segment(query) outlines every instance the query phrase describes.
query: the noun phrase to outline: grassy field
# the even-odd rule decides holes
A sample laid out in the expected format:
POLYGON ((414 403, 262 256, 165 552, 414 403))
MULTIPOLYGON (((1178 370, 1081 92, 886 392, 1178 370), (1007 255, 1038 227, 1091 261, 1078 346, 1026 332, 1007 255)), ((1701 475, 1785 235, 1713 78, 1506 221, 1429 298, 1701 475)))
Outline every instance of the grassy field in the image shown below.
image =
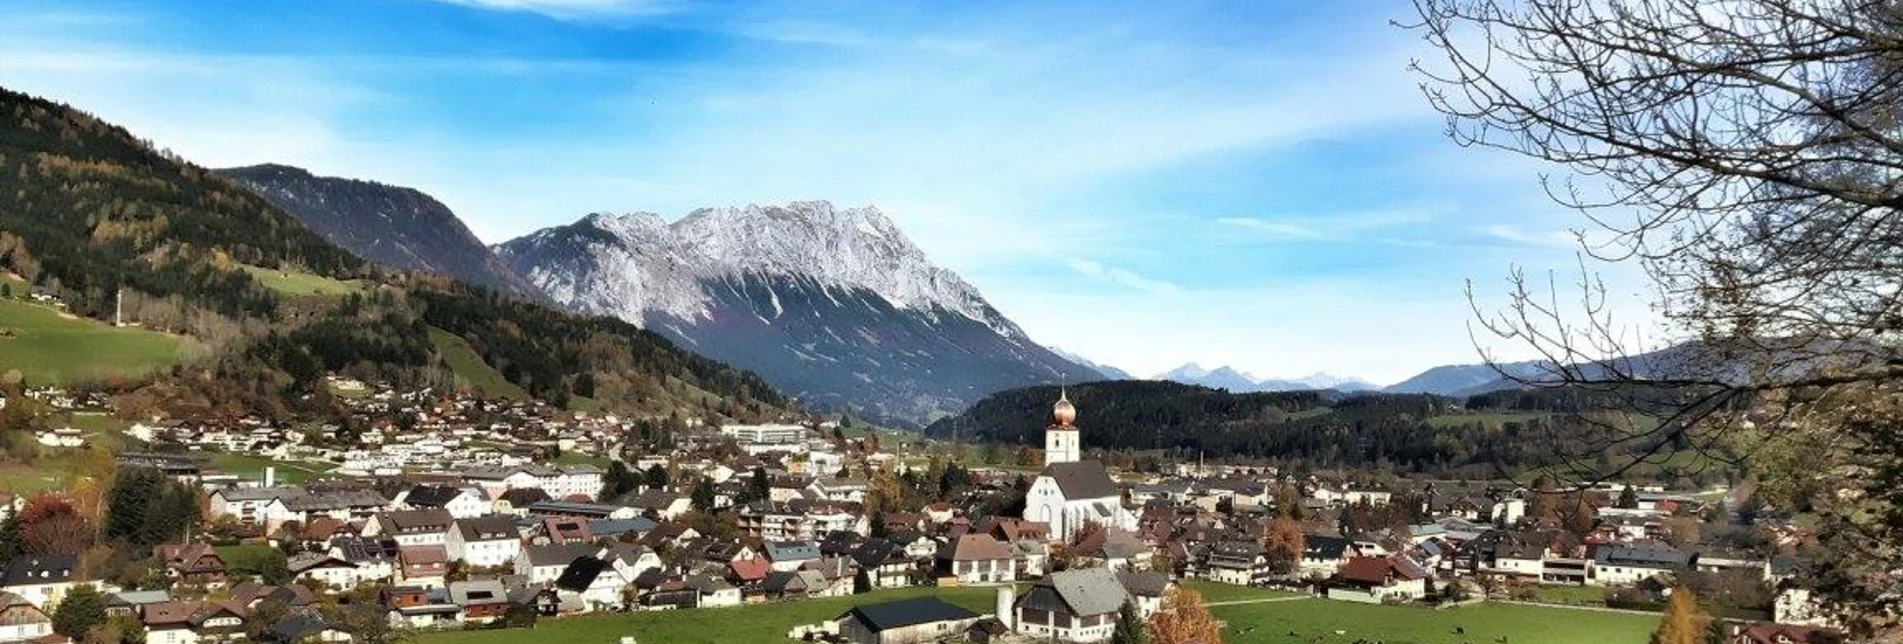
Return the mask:
POLYGON ((1225 641, 1257 643, 1349 643, 1359 641, 1378 641, 1387 644, 1461 644, 1471 642, 1505 642, 1509 644, 1644 644, 1658 624, 1657 617, 1490 603, 1436 611, 1424 608, 1370 605, 1323 599, 1303 599, 1295 601, 1211 607, 1212 614, 1228 623, 1225 641))
POLYGON ((533 630, 500 630, 454 631, 425 634, 416 639, 424 644, 478 644, 514 642, 570 642, 613 643, 623 636, 632 636, 642 644, 709 644, 790 642, 785 635, 794 626, 830 620, 854 606, 934 594, 947 601, 980 613, 991 613, 996 591, 991 588, 907 588, 853 596, 727 608, 611 614, 541 621, 533 630))
POLYGON ((431 327, 429 331, 431 340, 437 350, 461 384, 481 392, 485 397, 512 400, 524 400, 528 398, 527 392, 517 385, 509 382, 496 369, 484 362, 471 346, 463 339, 439 328, 431 327))
POLYGON ((1540 586, 1535 589, 1536 596, 1532 601, 1546 603, 1585 606, 1605 607, 1606 589, 1602 587, 1584 586, 1540 586))
POLYGON ((319 296, 346 295, 364 290, 364 283, 356 280, 344 281, 306 273, 284 272, 247 265, 241 267, 263 286, 287 295, 298 296, 319 296))
POLYGON ((583 464, 594 465, 605 469, 611 465, 613 461, 606 457, 593 455, 570 451, 565 451, 553 460, 557 464, 572 465, 583 464))
POLYGON ((1303 593, 1218 583, 1194 579, 1186 579, 1179 582, 1182 587, 1195 591, 1202 595, 1205 602, 1213 603, 1306 596, 1303 593))
POLYGON ((225 473, 254 478, 261 478, 266 467, 276 467, 276 479, 279 483, 298 484, 314 478, 333 467, 329 464, 298 461, 283 461, 247 454, 219 453, 211 456, 210 464, 225 473))
POLYGON ((19 370, 29 384, 50 384, 98 380, 110 377, 133 377, 175 364, 199 350, 196 344, 180 337, 136 328, 119 328, 97 321, 73 317, 49 307, 13 300, 0 300, 0 371, 19 370))

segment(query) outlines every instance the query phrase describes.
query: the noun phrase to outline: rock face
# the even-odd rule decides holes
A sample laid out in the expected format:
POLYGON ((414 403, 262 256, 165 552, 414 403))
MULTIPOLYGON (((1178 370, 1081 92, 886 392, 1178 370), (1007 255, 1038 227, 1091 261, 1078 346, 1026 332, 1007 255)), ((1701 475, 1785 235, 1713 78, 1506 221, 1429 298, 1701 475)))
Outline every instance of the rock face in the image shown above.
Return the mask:
POLYGON ((953 272, 937 267, 875 207, 839 209, 821 200, 783 205, 699 209, 671 224, 652 213, 590 215, 573 224, 541 230, 495 247, 498 256, 551 299, 580 311, 615 316, 669 336, 694 351, 759 372, 780 389, 816 410, 849 411, 877 421, 913 428, 958 411, 984 395, 1008 388, 1059 381, 1098 380, 1102 376, 1035 343, 953 272))
POLYGON ((316 176, 300 168, 269 164, 217 171, 293 214, 325 239, 365 259, 399 269, 423 271, 448 276, 462 282, 520 296, 540 297, 537 289, 510 269, 462 223, 450 209, 429 195, 413 189, 360 180, 316 176))

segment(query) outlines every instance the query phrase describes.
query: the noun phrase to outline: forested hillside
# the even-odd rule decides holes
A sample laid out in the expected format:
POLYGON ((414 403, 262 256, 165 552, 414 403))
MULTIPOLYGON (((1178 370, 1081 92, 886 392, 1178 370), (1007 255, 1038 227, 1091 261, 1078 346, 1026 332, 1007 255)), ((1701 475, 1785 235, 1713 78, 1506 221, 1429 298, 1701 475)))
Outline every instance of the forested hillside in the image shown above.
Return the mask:
POLYGON ((111 321, 118 308, 128 324, 194 338, 209 351, 155 376, 166 396, 233 411, 294 412, 285 405, 319 408, 326 402, 321 380, 326 371, 405 387, 446 386, 456 381, 430 338, 432 327, 459 336, 508 381, 553 404, 583 403, 633 411, 757 418, 781 414, 788 402, 756 376, 679 349, 664 339, 619 321, 571 315, 430 275, 403 273, 371 265, 327 242, 271 203, 221 176, 156 150, 125 130, 63 105, 0 89, 0 275, 17 274, 38 295, 54 298, 73 315, 111 321))
MULTIPOLYGON (((1655 422, 1642 414, 1616 414, 1608 410, 1629 408, 1633 397, 1602 391, 1547 389, 1496 392, 1464 399, 1422 394, 1344 394, 1312 391, 1239 394, 1172 382, 1120 381, 1069 386, 1086 449, 1119 452, 1160 450, 1175 459, 1267 458, 1319 468, 1376 467, 1406 473, 1485 476, 1565 465, 1560 454, 1601 453, 1592 446, 1612 443, 1611 436, 1630 423, 1655 422)), ((977 403, 963 414, 934 423, 925 431, 932 436, 1039 446, 1059 388, 1039 387, 999 392, 977 403)), ((1615 460, 1651 446, 1635 440, 1603 454, 1615 460)))

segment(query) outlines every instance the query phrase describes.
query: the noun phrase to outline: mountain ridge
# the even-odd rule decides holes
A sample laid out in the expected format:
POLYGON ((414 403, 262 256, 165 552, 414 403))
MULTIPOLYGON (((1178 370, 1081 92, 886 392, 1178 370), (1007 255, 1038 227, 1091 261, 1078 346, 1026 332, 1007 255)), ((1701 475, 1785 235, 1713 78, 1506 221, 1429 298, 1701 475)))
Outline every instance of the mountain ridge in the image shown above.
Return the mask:
POLYGON ((1334 376, 1320 372, 1296 379, 1262 378, 1226 365, 1211 369, 1192 361, 1176 368, 1153 376, 1150 380, 1161 380, 1227 390, 1236 393, 1255 393, 1264 392, 1332 389, 1345 392, 1380 391, 1380 387, 1356 378, 1334 376))
POLYGON ((798 201, 783 205, 748 205, 695 209, 671 223, 653 213, 594 213, 568 225, 545 228, 494 246, 495 253, 554 301, 583 312, 614 316, 661 333, 713 357, 759 371, 787 393, 824 411, 844 411, 910 428, 954 412, 991 391, 1040 383, 1102 379, 1102 374, 1071 361, 1034 342, 957 274, 934 264, 876 207, 837 208, 827 201, 798 201))
POLYGON ((517 296, 539 298, 540 291, 493 254, 446 205, 421 190, 368 180, 317 175, 300 167, 269 163, 215 170, 290 213, 327 240, 367 260, 395 268, 434 273, 517 296))

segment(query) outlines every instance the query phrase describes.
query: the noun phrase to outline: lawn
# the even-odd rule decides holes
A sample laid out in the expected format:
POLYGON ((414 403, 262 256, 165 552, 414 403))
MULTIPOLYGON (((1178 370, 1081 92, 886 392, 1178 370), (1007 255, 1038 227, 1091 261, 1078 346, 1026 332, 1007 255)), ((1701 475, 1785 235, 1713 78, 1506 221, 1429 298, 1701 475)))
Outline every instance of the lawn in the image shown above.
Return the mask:
POLYGON ((935 594, 950 602, 983 614, 993 611, 996 589, 963 587, 959 588, 906 588, 853 596, 738 607, 614 614, 543 620, 532 630, 498 630, 452 631, 425 634, 416 639, 424 644, 477 644, 515 642, 578 642, 611 643, 630 635, 642 644, 709 644, 790 642, 785 634, 795 626, 833 619, 854 606, 935 594))
POLYGON ((582 464, 593 465, 605 469, 611 465, 613 461, 607 457, 572 451, 564 451, 554 459, 554 463, 562 465, 575 465, 582 464))
POLYGON ((514 400, 524 400, 528 398, 527 392, 517 385, 509 382, 495 369, 486 363, 465 340, 445 330, 431 327, 429 333, 432 342, 448 367, 456 376, 460 384, 480 392, 487 398, 514 400))
POLYGON ((134 328, 118 328, 99 321, 75 317, 49 307, 13 300, 0 300, 0 371, 19 370, 28 384, 52 384, 99 380, 111 377, 133 377, 175 364, 197 352, 198 344, 177 336, 134 328))
POLYGON ((1555 604, 1605 607, 1606 589, 1602 587, 1584 586, 1539 586, 1535 588, 1536 596, 1532 601, 1555 604))
POLYGON ((1206 603, 1215 603, 1305 596, 1305 593, 1219 583, 1194 579, 1186 579, 1178 582, 1181 587, 1200 593, 1206 603))
POLYGON ((1316 598, 1281 602, 1211 607, 1212 615, 1227 622, 1226 641, 1257 643, 1349 643, 1357 641, 1377 641, 1389 644, 1461 644, 1471 642, 1505 642, 1509 644, 1643 644, 1657 626, 1658 617, 1493 603, 1442 610, 1371 605, 1316 598))
POLYGON ((330 464, 299 461, 283 461, 255 455, 231 453, 218 453, 211 456, 210 464, 224 473, 253 478, 261 478, 266 467, 276 467, 276 481, 285 484, 295 484, 305 482, 334 467, 330 464))
POLYGON ((306 273, 280 271, 247 265, 241 267, 261 284, 267 288, 287 295, 298 296, 320 296, 345 295, 363 291, 365 284, 358 280, 345 281, 306 273))

